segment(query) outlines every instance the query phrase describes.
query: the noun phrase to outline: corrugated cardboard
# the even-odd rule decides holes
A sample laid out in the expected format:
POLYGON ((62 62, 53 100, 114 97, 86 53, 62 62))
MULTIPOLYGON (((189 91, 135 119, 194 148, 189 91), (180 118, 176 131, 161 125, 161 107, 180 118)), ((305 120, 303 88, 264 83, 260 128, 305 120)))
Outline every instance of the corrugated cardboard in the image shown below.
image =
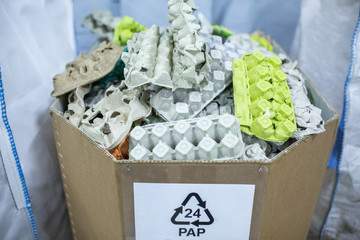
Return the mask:
POLYGON ((52 118, 64 188, 74 239, 135 239, 133 189, 133 182, 181 183, 252 184, 256 185, 250 239, 306 239, 311 220, 336 134, 339 118, 333 109, 312 85, 308 80, 308 88, 316 106, 323 110, 323 117, 326 122, 326 132, 319 135, 310 136, 295 143, 275 158, 271 163, 263 164, 235 161, 221 162, 207 161, 185 162, 144 162, 116 161, 111 155, 82 133, 61 115, 64 107, 60 99, 56 100, 50 110, 52 118))

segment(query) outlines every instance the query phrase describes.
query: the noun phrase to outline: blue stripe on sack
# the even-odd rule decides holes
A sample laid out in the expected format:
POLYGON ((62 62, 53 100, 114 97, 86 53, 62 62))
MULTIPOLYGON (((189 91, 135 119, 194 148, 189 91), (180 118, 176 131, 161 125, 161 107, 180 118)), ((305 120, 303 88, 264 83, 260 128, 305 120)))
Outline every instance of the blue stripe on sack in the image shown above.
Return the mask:
POLYGON ((352 55, 348 75, 345 83, 344 96, 344 104, 341 122, 340 123, 337 136, 336 143, 337 144, 332 153, 330 160, 333 161, 331 164, 336 164, 336 181, 332 196, 329 210, 326 217, 325 221, 321 230, 321 239, 325 238, 324 237, 325 229, 331 210, 333 206, 340 179, 341 174, 340 169, 341 162, 343 157, 344 134, 347 117, 348 103, 349 99, 348 98, 348 87, 352 77, 353 68, 355 59, 356 43, 355 43, 359 34, 360 26, 360 9, 357 23, 352 40, 352 55))
POLYGON ((32 212, 31 203, 28 192, 25 180, 20 163, 15 143, 10 125, 7 117, 5 99, 3 85, 1 74, 1 66, 0 68, 0 99, 1 109, 2 119, 5 125, 8 135, 12 150, 13 155, 16 162, 16 165, 17 169, 21 182, 21 184, 25 200, 26 206, 34 236, 35 239, 37 240, 38 238, 34 217, 32 212))
MULTIPOLYGON (((338 162, 339 157, 340 159, 340 151, 341 153, 343 139, 344 131, 343 132, 344 120, 343 122, 344 117, 342 117, 340 123, 336 139, 333 150, 330 157, 328 164, 328 167, 333 168, 337 168, 338 162)), ((343 114, 342 116, 344 116, 343 114)), ((344 115, 344 112, 343 113, 344 115)))

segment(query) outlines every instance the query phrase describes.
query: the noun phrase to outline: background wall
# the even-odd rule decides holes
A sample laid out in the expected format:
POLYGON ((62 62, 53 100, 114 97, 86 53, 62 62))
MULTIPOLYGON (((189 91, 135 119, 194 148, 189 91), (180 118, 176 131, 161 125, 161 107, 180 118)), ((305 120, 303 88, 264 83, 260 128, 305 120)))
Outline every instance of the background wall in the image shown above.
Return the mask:
MULTIPOLYGON (((200 10, 211 22, 225 26, 234 31, 243 32, 250 32, 259 29, 270 35, 283 46, 285 50, 289 52, 294 36, 300 13, 301 0, 204 0, 194 0, 200 10)), ((164 27, 169 25, 167 18, 168 11, 167 6, 167 0, 111 0, 97 1, 93 0, 85 1, 78 1, 74 0, 74 11, 76 26, 77 40, 80 52, 86 52, 96 39, 97 37, 81 26, 81 22, 84 17, 92 12, 93 9, 110 10, 114 16, 123 16, 127 15, 133 18, 145 26, 150 27, 153 23, 164 27)))

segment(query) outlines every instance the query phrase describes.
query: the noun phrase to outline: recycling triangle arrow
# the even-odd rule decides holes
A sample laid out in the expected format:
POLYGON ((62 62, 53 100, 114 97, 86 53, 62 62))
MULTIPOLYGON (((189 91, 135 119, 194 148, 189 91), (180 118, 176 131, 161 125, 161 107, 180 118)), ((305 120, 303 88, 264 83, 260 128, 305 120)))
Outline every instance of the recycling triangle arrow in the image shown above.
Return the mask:
POLYGON ((171 221, 173 224, 178 225, 190 225, 190 222, 178 221, 180 222, 176 221, 176 219, 178 215, 183 213, 183 206, 180 207, 175 209, 175 214, 172 216, 171 221))
POLYGON ((199 227, 201 225, 210 225, 214 222, 214 218, 213 217, 208 209, 205 209, 205 213, 206 213, 209 219, 209 222, 201 222, 198 220, 195 221, 190 224, 192 224, 196 226, 197 227, 199 227))
POLYGON ((197 205, 203 208, 206 208, 206 201, 202 201, 201 197, 196 193, 190 193, 185 199, 182 204, 182 206, 185 206, 189 201, 192 197, 195 197, 198 201, 200 203, 197 205))
POLYGON ((185 199, 182 203, 180 207, 175 209, 174 208, 175 212, 171 219, 171 222, 176 225, 189 225, 191 224, 197 227, 198 227, 201 225, 211 225, 214 221, 214 219, 212 215, 208 209, 206 207, 206 201, 203 201, 199 195, 200 194, 194 193, 190 193, 185 199), (192 222, 190 221, 178 221, 176 220, 179 215, 182 214, 183 214, 183 209, 193 196, 198 202, 198 204, 197 205, 205 209, 204 210, 204 211, 209 219, 209 221, 207 222, 202 222, 198 220, 192 222))

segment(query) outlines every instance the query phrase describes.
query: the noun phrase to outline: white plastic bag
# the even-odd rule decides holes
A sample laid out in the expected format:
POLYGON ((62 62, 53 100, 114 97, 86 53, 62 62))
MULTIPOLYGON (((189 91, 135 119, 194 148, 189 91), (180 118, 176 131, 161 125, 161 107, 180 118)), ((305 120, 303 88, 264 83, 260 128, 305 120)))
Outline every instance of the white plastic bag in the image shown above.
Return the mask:
MULTIPOLYGON (((40 1, 31 1, 21 0, 17 1, 5 0, 0 2, 0 30, 2 37, 0 48, 0 64, 2 72, 2 79, 6 99, 7 115, 16 144, 17 151, 26 181, 27 188, 31 203, 27 203, 25 208, 16 209, 5 181, 0 182, 0 207, 0 239, 31 239, 36 237, 31 230, 37 229, 39 239, 69 239, 71 235, 58 165, 52 127, 48 109, 52 99, 50 95, 53 88, 51 79, 54 75, 63 71, 66 63, 75 58, 75 49, 73 23, 73 8, 71 0, 40 1), (34 222, 30 221, 31 215, 28 210, 31 206, 34 222)), ((13 155, 12 157, 2 161, 14 161, 13 155)), ((4 178, 4 174, 0 174, 0 178, 4 178)), ((6 137, 3 141, 10 141, 6 137)))
MULTIPOLYGON (((360 0, 347 1, 339 0, 303 0, 300 20, 292 53, 294 59, 298 58, 300 66, 340 114, 345 110, 343 114, 343 120, 340 125, 337 142, 332 155, 331 161, 340 161, 336 180, 330 177, 325 180, 318 205, 314 215, 309 237, 311 239, 318 239, 320 235, 324 239, 360 239, 360 233, 360 142, 358 138, 360 131, 359 121, 360 117, 360 57, 359 14, 360 0), (348 86, 345 90, 345 104, 344 101, 344 86, 348 86), (332 185, 336 186, 333 193, 332 185), (330 212, 326 214, 330 206, 330 212), (349 73, 349 64, 351 67, 349 73)), ((332 176, 333 169, 329 169, 327 176, 332 176)))

